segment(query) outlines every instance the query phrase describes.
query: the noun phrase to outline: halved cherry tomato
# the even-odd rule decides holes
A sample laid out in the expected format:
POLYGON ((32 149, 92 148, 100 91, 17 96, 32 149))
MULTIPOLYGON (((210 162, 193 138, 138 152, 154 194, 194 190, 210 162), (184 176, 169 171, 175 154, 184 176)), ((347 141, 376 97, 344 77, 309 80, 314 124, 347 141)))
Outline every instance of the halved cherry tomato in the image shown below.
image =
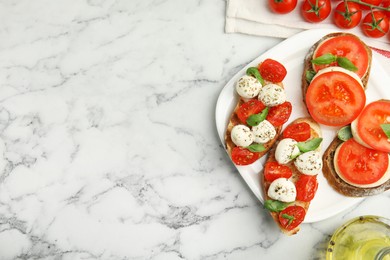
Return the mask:
POLYGON ((265 165, 264 173, 264 177, 267 181, 271 182, 279 178, 289 178, 292 176, 292 172, 290 168, 289 167, 285 165, 281 165, 277 162, 267 162, 265 165))
POLYGON ((382 129, 380 125, 383 124, 390 124, 390 102, 386 101, 376 101, 369 104, 365 107, 361 113, 358 118, 357 125, 357 131, 361 139, 368 145, 374 149, 377 150, 390 153, 390 144, 389 140, 387 136, 382 129))
POLYGON ((343 126, 349 124, 357 117, 364 107, 366 99, 365 93, 363 88, 356 79, 345 73, 337 71, 330 72, 324 73, 313 79, 308 88, 306 95, 306 103, 310 114, 314 120, 322 124, 332 126, 343 126))
POLYGON ((338 27, 348 29, 355 27, 359 24, 362 16, 362 12, 359 5, 357 3, 351 2, 343 2, 338 4, 334 11, 334 15, 333 17, 334 22, 338 27))
POLYGON ((265 105, 260 101, 256 99, 252 99, 244 103, 238 108, 236 112, 238 117, 242 123, 246 124, 246 120, 247 120, 249 116, 260 113, 265 107, 265 105))
MULTIPOLYGON (((341 36, 333 37, 326 40, 321 44, 317 48, 313 56, 313 59, 321 56, 328 53, 349 59, 358 69, 356 72, 361 79, 365 74, 369 65, 369 56, 363 43, 356 37, 352 35, 343 35, 341 36)), ((335 66, 335 64, 331 64, 327 65, 314 65, 313 67, 316 72, 319 70, 329 66, 335 66)))
POLYGON ((277 127, 283 125, 289 118, 291 114, 292 110, 292 106, 290 102, 287 101, 281 104, 270 108, 268 114, 266 118, 271 124, 277 127))
POLYGON ((257 160, 258 158, 259 160, 259 153, 248 151, 250 150, 240 147, 237 146, 233 148, 231 156, 233 161, 236 165, 247 165, 251 164, 257 160))
POLYGON ((282 227, 288 230, 291 230, 295 228, 304 220, 306 213, 305 209, 303 207, 299 206, 290 206, 285 209, 279 213, 279 221, 282 227))
POLYGON ((387 17, 384 12, 378 11, 372 11, 367 14, 364 18, 362 24, 362 28, 365 35, 370 37, 377 38, 384 36, 389 30, 389 21, 387 17))
POLYGON ((301 10, 302 15, 306 21, 314 23, 320 22, 326 19, 329 15, 331 11, 331 4, 330 0, 305 0, 302 5, 301 10))
POLYGON ((389 159, 388 153, 374 150, 361 145, 352 138, 342 144, 338 151, 336 162, 338 170, 345 180, 352 183, 359 184, 371 184, 377 181, 385 174, 388 167, 389 159))
POLYGON ((311 201, 314 197, 318 188, 318 184, 316 176, 313 176, 301 174, 296 184, 297 195, 296 199, 302 201, 307 202, 311 201))
POLYGON ((269 6, 273 12, 281 14, 285 14, 290 12, 295 9, 295 8, 297 4, 297 0, 268 0, 269 6))
POLYGON ((287 73, 286 69, 282 64, 275 60, 271 59, 266 59, 261 63, 259 64, 258 69, 260 73, 263 78, 264 79, 273 83, 275 83, 282 82, 285 77, 287 73))
POLYGON ((301 123, 297 123, 291 124, 285 128, 284 132, 283 133, 283 138, 291 138, 299 142, 305 141, 310 138, 311 134, 311 129, 309 124, 305 122, 299 122, 301 123))

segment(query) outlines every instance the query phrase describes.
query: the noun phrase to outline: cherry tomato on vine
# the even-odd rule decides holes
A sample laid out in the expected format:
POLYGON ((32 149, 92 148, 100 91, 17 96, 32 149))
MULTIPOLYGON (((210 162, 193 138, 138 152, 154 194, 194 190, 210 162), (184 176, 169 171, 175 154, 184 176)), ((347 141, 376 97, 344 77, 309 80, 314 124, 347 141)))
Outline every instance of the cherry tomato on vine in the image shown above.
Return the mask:
POLYGON ((297 0, 269 0, 269 6, 273 12, 281 14, 285 14, 290 12, 295 9, 295 8, 297 4, 297 0))
POLYGON ((305 0, 302 5, 301 10, 302 15, 307 22, 317 23, 322 21, 326 19, 329 15, 331 11, 331 1, 329 0, 305 0))
MULTIPOLYGON (((376 6, 379 6, 381 4, 382 0, 361 0, 361 2, 362 2, 376 6)), ((362 10, 370 10, 370 7, 366 5, 362 4, 360 4, 362 10)))
POLYGON ((364 18, 362 24, 362 29, 365 35, 370 36, 368 37, 378 38, 384 36, 389 30, 389 20, 385 14, 383 12, 379 11, 372 11, 367 14, 364 18))
POLYGON ((337 6, 334 11, 334 15, 333 18, 334 22, 338 27, 348 29, 355 27, 359 24, 362 16, 362 12, 359 5, 357 3, 351 2, 342 2, 337 5, 337 6))

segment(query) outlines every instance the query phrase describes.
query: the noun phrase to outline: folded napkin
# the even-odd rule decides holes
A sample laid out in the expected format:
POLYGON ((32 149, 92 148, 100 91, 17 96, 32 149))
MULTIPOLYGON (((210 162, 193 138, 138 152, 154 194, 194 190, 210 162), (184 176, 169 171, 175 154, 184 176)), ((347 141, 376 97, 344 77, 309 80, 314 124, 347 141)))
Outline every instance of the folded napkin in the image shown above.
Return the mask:
MULTIPOLYGON (((320 23, 311 23, 307 22, 301 17, 300 10, 300 0, 295 10, 287 14, 275 14, 269 9, 267 0, 227 0, 225 27, 225 33, 243 33, 252 35, 287 38, 306 29, 325 28, 333 29, 336 31, 343 31, 332 23, 332 14, 326 19, 320 23)), ((371 38, 364 36, 359 26, 349 30, 344 30, 347 32, 353 33, 362 38, 369 46, 385 51, 390 51, 389 37, 385 36, 380 38, 371 38)), ((331 3, 335 6, 335 1, 331 3)))

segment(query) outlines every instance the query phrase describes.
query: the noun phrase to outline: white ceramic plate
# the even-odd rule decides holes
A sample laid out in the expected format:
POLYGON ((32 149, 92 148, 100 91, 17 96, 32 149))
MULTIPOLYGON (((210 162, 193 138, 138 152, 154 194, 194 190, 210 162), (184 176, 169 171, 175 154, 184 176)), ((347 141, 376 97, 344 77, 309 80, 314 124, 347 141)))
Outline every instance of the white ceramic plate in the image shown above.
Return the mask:
MULTIPOLYGON (((284 126, 288 125, 292 121, 297 118, 309 115, 302 101, 301 82, 301 77, 303 69, 303 61, 310 47, 324 35, 334 32, 327 29, 319 29, 317 30, 308 30, 287 39, 261 55, 236 74, 226 85, 221 92, 218 99, 216 107, 216 123, 218 134, 223 145, 224 143, 224 134, 231 114, 236 104, 238 98, 234 88, 236 82, 246 71, 248 67, 256 66, 262 61, 267 58, 271 58, 279 61, 287 68, 287 75, 283 82, 285 87, 288 101, 292 103, 293 109, 289 120, 284 126)), ((362 198, 350 198, 339 194, 330 187, 321 173, 318 176, 319 187, 316 195, 312 202, 304 222, 309 223, 319 221, 330 217, 354 205, 362 200, 362 198)), ((386 86, 388 87, 390 83, 390 76, 378 59, 380 54, 373 51, 373 55, 371 73, 366 92, 367 99, 366 103, 383 98, 390 99, 390 91, 386 91, 386 86)), ((260 185, 260 176, 266 157, 265 156, 251 165, 247 166, 236 166, 239 173, 259 200, 263 203, 263 194, 260 185)), ((337 129, 321 125, 323 135, 322 152, 324 152, 335 136, 337 129)))

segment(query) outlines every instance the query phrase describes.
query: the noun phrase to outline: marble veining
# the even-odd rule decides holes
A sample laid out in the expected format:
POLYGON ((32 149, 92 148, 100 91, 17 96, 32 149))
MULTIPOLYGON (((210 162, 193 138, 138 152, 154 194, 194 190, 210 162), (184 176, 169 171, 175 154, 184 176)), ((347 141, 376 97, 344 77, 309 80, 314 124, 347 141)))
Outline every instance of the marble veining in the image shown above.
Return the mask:
POLYGON ((216 100, 222 88, 237 71, 260 54, 281 41, 277 39, 223 34, 225 1, 179 0, 130 1, 120 0, 48 1, 12 1, 0 0, 0 9, 0 156, 0 259, 281 259, 291 255, 296 259, 314 259, 323 240, 339 225, 355 215, 371 213, 390 216, 388 194, 371 198, 335 217, 315 224, 306 224, 294 239, 282 236, 230 162, 217 136, 214 119, 216 100))

